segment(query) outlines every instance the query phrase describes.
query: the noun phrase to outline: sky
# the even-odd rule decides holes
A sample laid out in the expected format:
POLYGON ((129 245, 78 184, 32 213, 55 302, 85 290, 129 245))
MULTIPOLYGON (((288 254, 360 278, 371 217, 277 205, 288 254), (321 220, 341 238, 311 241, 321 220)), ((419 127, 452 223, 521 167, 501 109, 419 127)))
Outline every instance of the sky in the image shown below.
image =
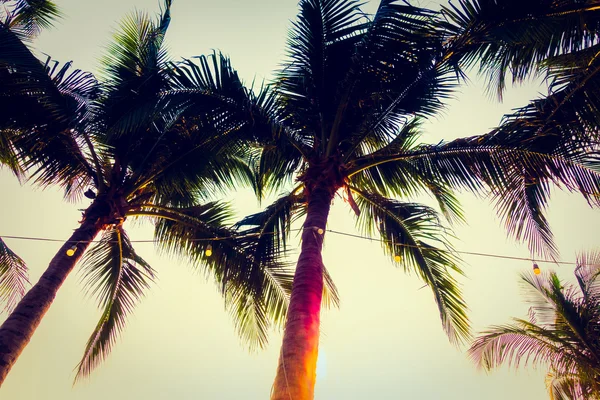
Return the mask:
MULTIPOLYGON (((274 331, 266 348, 250 354, 237 336, 217 287, 194 266, 157 254, 152 244, 141 243, 135 248, 158 272, 159 278, 135 311, 109 359, 86 380, 73 385, 74 370, 100 314, 94 300, 85 295, 77 270, 69 277, 37 331, 0 390, 0 399, 14 400, 187 399, 268 399, 277 364, 282 332, 274 331)), ((543 368, 514 370, 503 368, 488 374, 477 370, 466 355, 465 347, 454 348, 444 335, 432 294, 416 277, 396 268, 377 243, 327 233, 323 258, 340 291, 341 308, 323 311, 316 399, 362 399, 375 396, 380 400, 404 398, 463 400, 546 399, 543 368)), ((230 56, 234 66, 247 83, 269 79, 284 57, 287 31, 297 11, 297 0, 175 0, 167 40, 172 59, 206 54, 217 48, 230 56)), ((65 15, 55 28, 45 32, 34 44, 40 55, 47 54, 60 61, 73 61, 77 68, 97 72, 98 60, 122 16, 135 9, 158 13, 158 0, 57 0, 65 15)), ((0 169, 0 234, 67 239, 88 203, 69 204, 58 190, 44 190, 20 183, 8 171, 0 169)), ((520 295, 519 273, 531 270, 531 262, 463 256, 466 278, 461 279, 475 333, 490 325, 508 322, 510 317, 526 317, 528 307, 520 295)), ((485 133, 498 124, 503 114, 537 96, 544 86, 536 82, 509 89, 502 104, 486 93, 483 82, 475 74, 442 114, 425 125, 424 141, 431 142, 485 133)), ((466 194, 459 195, 467 216, 467 223, 454 228, 458 250, 528 258, 527 246, 508 238, 489 201, 466 194)), ((600 212, 590 209, 581 197, 556 190, 548 214, 563 261, 574 261, 576 252, 598 247, 593 228, 600 223, 600 212)), ((31 281, 36 282, 61 243, 5 240, 29 264, 31 281)), ((350 209, 338 198, 331 212, 328 229, 356 233, 350 209)), ((227 195, 242 216, 261 208, 246 190, 227 195)), ((130 239, 151 239, 152 227, 129 223, 130 239)), ((554 269, 567 278, 574 267, 538 263, 543 270, 554 269)), ((367 3, 365 11, 374 11, 377 1, 367 3)), ((421 4, 437 7, 436 0, 421 4)))

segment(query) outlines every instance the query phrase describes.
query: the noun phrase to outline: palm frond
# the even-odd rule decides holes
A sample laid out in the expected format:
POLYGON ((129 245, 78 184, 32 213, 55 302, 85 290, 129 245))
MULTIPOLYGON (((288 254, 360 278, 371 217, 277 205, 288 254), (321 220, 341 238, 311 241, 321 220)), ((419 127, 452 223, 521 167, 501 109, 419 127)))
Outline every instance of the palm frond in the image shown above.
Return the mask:
POLYGON ((213 277, 223 292, 228 310, 232 314, 237 331, 250 348, 263 347, 267 341, 268 331, 272 324, 281 325, 285 320, 293 276, 293 272, 288 265, 280 261, 281 253, 265 254, 258 260, 258 247, 264 245, 255 234, 248 234, 226 227, 231 214, 229 209, 221 203, 209 203, 199 206, 183 208, 155 207, 148 207, 146 211, 139 211, 134 214, 156 217, 155 236, 163 251, 190 261, 213 277))
POLYGON ((458 5, 443 7, 443 14, 446 19, 450 45, 454 49, 453 57, 456 63, 463 63, 465 67, 478 63, 481 71, 489 76, 490 88, 496 89, 500 97, 505 87, 507 74, 511 72, 513 82, 519 82, 541 71, 543 63, 547 58, 580 50, 597 43, 597 34, 600 29, 600 11, 594 1, 560 1, 552 2, 540 0, 530 1, 525 4, 512 0, 495 1, 491 0, 459 0, 458 5))
POLYGON ((87 377, 109 354, 116 342, 117 337, 122 333, 125 327, 127 316, 132 313, 137 302, 141 299, 155 277, 154 271, 147 262, 137 255, 125 231, 119 226, 104 233, 100 242, 87 252, 82 260, 84 278, 89 293, 97 297, 100 306, 103 310, 101 318, 87 343, 84 354, 77 368, 76 380, 87 377))
POLYGON ((402 126, 394 139, 382 148, 378 149, 366 156, 358 158, 351 162, 352 167, 349 172, 351 184, 388 197, 394 196, 413 197, 427 191, 437 202, 440 209, 448 221, 452 223, 464 222, 464 214, 459 202, 455 196, 451 186, 436 179, 419 173, 408 160, 402 160, 401 156, 415 148, 415 143, 421 133, 420 129, 421 119, 414 118, 402 126), (395 162, 381 163, 370 161, 385 157, 392 158, 399 158, 395 162))
POLYGON ((576 352, 569 351, 567 358, 565 352, 569 350, 569 343, 561 338, 557 333, 520 319, 514 319, 512 325, 495 326, 484 332, 474 341, 469 350, 469 356, 479 367, 489 370, 506 363, 512 366, 518 367, 522 364, 526 366, 530 364, 536 365, 543 364, 551 365, 555 368, 566 371, 573 370, 581 359, 576 352))
POLYGON ((61 14, 57 6, 54 2, 46 0, 15 0, 11 1, 2 1, 3 8, 0 12, 0 22, 9 28, 18 35, 21 40, 30 40, 39 35, 42 29, 50 28, 56 19, 60 18, 61 14))
POLYGON ((589 251, 587 252, 583 252, 577 255, 577 267, 575 271, 575 275, 576 279, 585 301, 589 304, 596 301, 600 302, 600 281, 599 277, 600 271, 600 251, 589 251))
POLYGON ((369 24, 356 48, 357 55, 352 58, 353 65, 349 74, 348 81, 343 83, 353 89, 347 100, 344 130, 352 132, 347 139, 350 149, 344 151, 349 158, 356 150, 358 155, 366 154, 375 146, 380 146, 394 139, 397 134, 397 126, 414 116, 430 116, 438 112, 443 106, 442 100, 450 96, 456 81, 453 69, 445 62, 444 51, 437 29, 435 15, 432 11, 391 0, 382 1, 373 19, 369 24))
POLYGON ((285 108, 291 119, 290 123, 295 128, 302 127, 301 135, 319 139, 319 146, 324 153, 327 132, 331 129, 337 110, 336 98, 340 95, 338 85, 339 79, 345 75, 350 65, 348 61, 354 50, 354 45, 362 29, 364 20, 357 0, 302 0, 299 4, 300 9, 298 17, 289 33, 288 44, 288 59, 284 64, 276 83, 278 92, 283 94, 285 108))
POLYGON ((595 382, 582 380, 581 377, 573 373, 562 373, 553 371, 549 371, 546 377, 546 386, 551 400, 575 400, 598 399, 600 395, 598 389, 594 389, 597 385, 595 382))
POLYGON ((14 308, 18 302, 24 295, 26 290, 26 286, 30 284, 28 278, 27 267, 24 261, 7 246, 4 241, 0 238, 0 300, 4 305, 4 309, 10 313, 14 308))
POLYGON ((127 133, 146 131, 149 136, 157 133, 153 126, 162 116, 159 100, 161 91, 167 88, 168 56, 163 44, 165 35, 170 21, 170 10, 171 0, 165 0, 163 9, 157 20, 153 20, 148 14, 138 11, 124 18, 110 43, 104 56, 101 61, 103 66, 101 73, 107 91, 98 106, 100 122, 106 132, 103 138, 105 144, 119 148, 135 147, 131 151, 136 151, 135 141, 127 133))
MULTIPOLYGON (((235 225, 240 230, 240 234, 256 235, 257 241, 254 258, 259 261, 271 259, 279 254, 286 251, 292 222, 304 216, 306 212, 306 204, 304 203, 303 196, 295 193, 297 191, 292 191, 278 199, 264 210, 260 212, 248 216, 244 218, 235 225)), ((339 295, 336 287, 331 277, 326 269, 324 269, 324 288, 322 301, 324 306, 329 307, 334 306, 339 307, 339 295)))
POLYGON ((409 152, 395 156, 382 156, 356 161, 355 172, 390 162, 409 163, 414 171, 427 179, 457 188, 464 188, 478 194, 482 194, 490 190, 494 196, 500 216, 504 219, 509 232, 519 240, 527 240, 532 252, 553 257, 557 254, 543 211, 549 199, 551 183, 582 194, 590 204, 597 204, 600 191, 600 176, 595 155, 585 148, 563 148, 550 137, 534 136, 517 131, 514 135, 499 129, 490 134, 452 141, 448 143, 421 147, 409 152))
POLYGON ((239 231, 243 234, 256 235, 258 242, 254 258, 260 262, 271 259, 286 250, 290 232, 291 225, 294 220, 304 215, 306 211, 303 202, 302 196, 290 191, 276 200, 263 211, 250 215, 245 217, 234 226, 238 229, 244 228, 239 231))
POLYGON ((592 293, 597 277, 598 267, 580 265, 575 272, 578 285, 562 282, 554 271, 539 275, 523 274, 522 278, 530 306, 529 320, 513 319, 513 324, 493 327, 482 333, 471 346, 469 353, 472 359, 481 367, 488 369, 497 367, 504 363, 515 366, 533 364, 545 364, 549 367, 546 383, 551 399, 596 399, 599 395, 597 380, 600 373, 600 349, 598 345, 598 321, 600 321, 600 299, 592 293))
POLYGON ((361 211, 358 221, 359 226, 366 233, 372 235, 376 229, 383 239, 384 250, 394 257, 399 255, 406 271, 414 270, 431 289, 438 307, 443 326, 451 342, 458 343, 470 337, 466 303, 462 298, 462 294, 458 284, 452 273, 462 274, 456 258, 451 253, 451 248, 445 237, 449 234, 441 225, 435 210, 425 206, 412 203, 405 203, 385 198, 379 195, 351 188, 357 195, 357 203, 361 211))
MULTIPOLYGON (((179 63, 173 63, 169 64, 171 89, 164 92, 163 97, 173 108, 178 107, 184 115, 205 116, 205 122, 218 132, 227 133, 233 132, 237 138, 242 138, 251 142, 265 143, 272 141, 275 136, 285 133, 281 124, 280 110, 273 92, 270 87, 264 85, 256 92, 245 87, 236 70, 232 67, 230 59, 223 54, 216 52, 208 56, 199 56, 192 59, 185 59, 179 63)), ((298 142, 298 146, 303 146, 298 142)))
POLYGON ((18 132, 11 129, 0 129, 0 166, 6 166, 20 181, 23 177, 24 171, 21 165, 20 166, 17 150, 14 145, 14 141, 18 132))
POLYGON ((22 42, 9 30, 0 28, 0 129, 2 136, 4 158, 14 155, 19 159, 19 165, 12 164, 12 170, 29 169, 38 184, 45 185, 58 181, 65 187, 72 186, 75 181, 85 175, 90 179, 95 175, 81 150, 78 141, 80 134, 75 131, 88 109, 89 104, 98 93, 97 83, 92 75, 72 68, 71 63, 60 65, 48 58, 45 63, 40 62, 22 42))

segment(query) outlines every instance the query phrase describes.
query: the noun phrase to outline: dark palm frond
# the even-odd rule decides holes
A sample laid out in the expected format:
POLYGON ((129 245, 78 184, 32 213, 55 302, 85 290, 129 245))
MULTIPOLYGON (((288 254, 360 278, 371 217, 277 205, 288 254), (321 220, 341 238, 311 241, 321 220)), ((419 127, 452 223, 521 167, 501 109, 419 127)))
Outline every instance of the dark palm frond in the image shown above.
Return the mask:
POLYGON ((75 197, 80 195, 91 182, 97 184, 102 179, 101 174, 88 156, 95 150, 86 141, 90 140, 88 132, 82 129, 89 112, 91 104, 99 94, 99 85, 92 74, 73 68, 70 62, 62 65, 48 58, 44 67, 55 91, 55 97, 52 101, 59 103, 61 107, 61 112, 68 117, 42 122, 23 131, 14 141, 15 145, 24 158, 23 164, 29 169, 31 178, 35 183, 45 187, 57 183, 64 188, 66 197, 75 197))
POLYGON ((352 88, 346 107, 345 129, 353 133, 347 141, 351 148, 344 151, 347 157, 352 156, 355 150, 361 150, 358 155, 364 154, 384 145, 398 136, 397 127, 413 115, 430 116, 438 112, 443 106, 442 100, 449 97, 455 84, 455 76, 452 69, 445 61, 441 38, 436 32, 435 14, 431 11, 395 1, 386 0, 381 2, 376 14, 357 46, 357 54, 353 59, 353 66, 350 72, 349 82, 343 82, 352 88))
POLYGON ((561 137, 567 142, 571 140, 578 144, 598 141, 598 127, 600 123, 600 75, 600 43, 579 51, 561 55, 545 60, 544 65, 548 70, 549 94, 545 100, 537 100, 534 104, 538 112, 537 118, 532 120, 538 127, 538 132, 545 134, 552 134, 562 133, 561 137))
POLYGON ((147 262, 137 255, 125 231, 119 226, 104 233, 101 241, 88 251, 82 260, 84 277, 89 294, 96 296, 103 311, 100 319, 86 346, 84 355, 77 368, 76 380, 87 377, 108 355, 115 344, 118 335, 122 333, 125 327, 127 316, 132 313, 137 302, 141 299, 155 277, 154 271, 147 262))
POLYGON ((0 129, 0 166, 6 166, 20 181, 23 177, 24 171, 21 165, 20 166, 17 150, 14 145, 14 140, 18 132, 11 129, 0 129))
POLYGON ((359 9, 359 0, 304 0, 299 3, 300 12, 290 31, 288 41, 288 59, 284 64, 276 81, 277 91, 283 94, 285 107, 293 127, 301 130, 302 135, 319 139, 319 147, 324 150, 326 143, 326 133, 331 129, 337 110, 336 98, 341 95, 338 85, 340 76, 344 76, 350 66, 348 62, 354 51, 354 46, 363 28, 364 18, 359 9))
POLYGON ((154 140, 162 133, 153 126, 159 123, 163 115, 159 101, 161 91, 167 86, 168 56, 163 43, 170 20, 170 10, 171 0, 165 0, 164 9, 155 22, 148 14, 139 11, 124 18, 115 34, 102 60, 102 76, 105 82, 106 92, 98 106, 99 122, 106 132, 103 136, 104 143, 122 150, 130 150, 127 154, 134 154, 137 150, 137 142, 131 137, 131 133, 145 131, 150 140, 154 140))
POLYGON ((600 29, 600 10, 594 0, 578 1, 574 0, 556 1, 534 0, 523 3, 513 0, 459 0, 458 4, 443 7, 443 14, 447 21, 446 28, 449 35, 449 44, 453 51, 452 57, 455 63, 461 64, 465 67, 478 63, 481 71, 489 76, 490 88, 495 88, 501 96, 506 84, 506 75, 511 72, 513 82, 522 81, 533 74, 539 73, 546 58, 581 50, 598 43, 598 33, 600 29))
POLYGON ((13 0, 2 2, 3 7, 0 11, 0 23, 12 30, 22 40, 30 40, 37 36, 42 30, 53 26, 54 21, 62 16, 57 6, 54 2, 46 0, 13 0))
POLYGON ((229 60, 221 54, 208 57, 198 57, 199 63, 187 60, 179 64, 169 64, 169 81, 160 93, 156 109, 160 109, 161 118, 155 121, 144 141, 137 141, 134 149, 130 149, 127 158, 133 172, 132 185, 136 187, 152 181, 158 186, 164 186, 168 190, 169 184, 182 182, 183 186, 176 188, 178 193, 184 194, 194 186, 200 186, 205 189, 231 185, 240 181, 251 185, 260 192, 260 184, 253 176, 252 168, 241 159, 253 151, 250 146, 258 142, 272 142, 277 136, 278 125, 274 116, 277 112, 272 95, 266 87, 257 94, 244 88, 236 73, 231 67, 229 60))
POLYGON ((595 155, 585 148, 563 148, 550 136, 536 136, 530 132, 513 132, 509 126, 503 126, 489 134, 436 145, 423 145, 404 154, 357 159, 353 171, 360 171, 387 163, 410 164, 412 170, 426 179, 456 188, 464 188, 480 195, 490 189, 496 200, 500 216, 505 219, 507 228, 517 239, 528 240, 531 251, 555 258, 556 252, 548 226, 542 212, 549 198, 551 183, 582 194, 590 204, 597 204, 600 191, 600 176, 595 155))
POLYGON ((358 221, 359 228, 371 235, 377 230, 384 241, 384 250, 393 257, 399 256, 406 271, 415 270, 422 280, 432 289, 444 328, 451 342, 458 343, 469 338, 469 322, 466 314, 467 308, 458 283, 451 273, 462 274, 451 248, 445 237, 449 234, 441 225, 436 211, 428 207, 412 203, 405 203, 383 197, 377 194, 351 188, 357 195, 356 201, 361 211, 358 221))
MULTIPOLYGON (((229 135, 234 134, 236 138, 243 139, 252 142, 267 143, 273 140, 275 136, 288 133, 281 124, 280 110, 273 92, 269 86, 262 85, 257 92, 244 86, 236 70, 232 67, 230 59, 221 53, 214 53, 208 56, 201 56, 170 64, 170 81, 172 88, 163 93, 164 99, 174 108, 179 108, 184 115, 205 115, 205 122, 218 132, 229 135)), ((295 141, 292 135, 288 135, 291 141, 295 141)), ((305 146, 297 142, 297 146, 305 146)))
POLYGON ((26 286, 30 284, 28 278, 27 267, 24 261, 7 246, 4 241, 0 238, 0 301, 4 304, 4 308, 7 312, 11 312, 18 302, 24 295, 26 290, 26 286))
POLYGON ((131 175, 124 184, 135 196, 139 189, 143 193, 152 193, 152 202, 161 205, 184 207, 194 204, 200 199, 207 199, 226 190, 237 190, 240 184, 252 187, 255 183, 255 176, 252 165, 249 165, 243 156, 243 145, 229 142, 224 138, 213 137, 207 138, 211 134, 192 126, 186 126, 169 131, 146 153, 144 158, 129 159, 131 175), (221 142, 224 146, 216 146, 221 142))
POLYGON ((285 320, 293 276, 293 272, 288 265, 280 261, 282 254, 276 253, 266 255, 259 260, 256 257, 258 245, 262 245, 255 234, 247 234, 225 227, 231 215, 229 208, 220 203, 208 203, 200 206, 182 208, 150 207, 145 211, 134 212, 134 215, 146 215, 156 218, 155 236, 164 251, 190 261, 212 276, 224 293, 227 308, 233 316, 235 325, 240 335, 248 344, 251 349, 264 346, 267 341, 268 330, 272 324, 281 325, 285 320))
POLYGON ((87 175, 86 180, 94 176, 92 169, 81 150, 76 129, 87 111, 89 104, 98 93, 97 83, 92 75, 72 68, 71 63, 61 65, 48 59, 45 64, 40 62, 20 40, 9 30, 0 29, 0 125, 4 154, 10 156, 11 152, 19 157, 19 163, 23 169, 29 169, 35 180, 43 186, 58 181, 65 187, 72 186, 74 181, 87 175))
POLYGON ((450 223, 459 223, 464 222, 464 212, 452 189, 447 183, 438 181, 435 177, 422 175, 409 161, 399 161, 392 163, 385 163, 353 173, 350 178, 351 184, 388 197, 394 196, 407 197, 416 196, 426 191, 437 201, 440 210, 450 223))
POLYGON ((31 126, 38 126, 53 121, 70 121, 74 119, 72 113, 81 109, 82 103, 87 102, 97 91, 95 79, 91 74, 71 69, 71 63, 67 63, 60 67, 57 63, 48 58, 45 63, 40 62, 20 39, 11 30, 0 27, 0 90, 3 107, 1 115, 7 114, 2 120, 3 125, 17 122, 31 126), (26 105, 29 109, 21 110, 26 105))
MULTIPOLYGON (((282 196, 261 212, 250 215, 244 218, 236 224, 236 228, 240 229, 240 234, 256 235, 255 253, 254 257, 257 261, 272 259, 281 253, 286 251, 292 222, 304 216, 306 212, 306 205, 302 195, 298 195, 294 191, 282 196)), ((332 306, 339 307, 339 297, 337 289, 326 269, 324 269, 324 278, 323 305, 327 307, 332 306)))
POLYGON ((262 211, 245 217, 234 226, 244 234, 256 235, 258 243, 254 258, 260 262, 267 260, 272 259, 282 252, 286 250, 291 227, 293 220, 302 216, 305 212, 302 196, 293 192, 283 195, 262 211))
POLYGON ((204 56, 172 65, 172 88, 163 94, 165 102, 178 111, 192 129, 206 130, 210 129, 214 135, 206 145, 220 151, 234 148, 246 158, 251 160, 256 176, 253 186, 258 196, 263 197, 263 187, 269 186, 271 190, 276 190, 293 177, 302 161, 308 154, 311 143, 288 126, 276 99, 275 93, 267 86, 262 86, 257 93, 244 87, 236 71, 232 68, 230 60, 221 53, 214 53, 208 57, 204 56))
POLYGON ((352 162, 350 172, 350 180, 353 185, 367 189, 371 192, 376 192, 387 197, 397 196, 404 197, 416 196, 425 191, 432 195, 437 202, 440 209, 449 222, 453 223, 464 222, 464 213, 450 186, 431 177, 421 174, 408 160, 401 160, 401 156, 415 148, 415 143, 420 135, 420 120, 415 118, 403 125, 395 138, 382 148, 363 158, 359 158, 352 162), (370 160, 381 157, 399 158, 396 162, 384 163, 375 163, 372 167, 368 164, 370 160))

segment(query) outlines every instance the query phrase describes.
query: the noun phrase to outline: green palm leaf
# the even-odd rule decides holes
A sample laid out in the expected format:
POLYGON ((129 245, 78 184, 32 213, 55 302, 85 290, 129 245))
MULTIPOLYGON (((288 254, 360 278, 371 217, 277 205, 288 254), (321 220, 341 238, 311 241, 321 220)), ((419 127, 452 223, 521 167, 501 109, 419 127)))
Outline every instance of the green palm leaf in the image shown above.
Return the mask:
POLYGON ((86 377, 107 357, 115 343, 118 336, 124 330, 127 316, 132 313, 135 306, 149 287, 155 276, 154 270, 140 257, 136 254, 128 237, 124 230, 120 226, 104 233, 101 241, 88 251, 82 260, 84 279, 90 294, 96 296, 103 310, 101 318, 87 343, 84 354, 77 368, 76 380, 86 377))
POLYGON ((4 307, 7 312, 11 312, 19 301, 25 294, 26 288, 29 283, 27 271, 27 267, 24 261, 7 246, 4 241, 0 237, 0 301, 4 303, 4 307))
POLYGON ((137 215, 146 215, 156 217, 155 235, 163 251, 190 261, 208 274, 212 275, 223 292, 228 310, 232 314, 237 331, 248 344, 251 349, 265 346, 271 323, 281 324, 285 319, 293 275, 288 265, 280 261, 282 250, 257 258, 258 248, 264 245, 255 234, 246 234, 226 227, 225 224, 231 216, 229 209, 221 203, 208 203, 201 206, 182 208, 172 208, 164 207, 137 212, 137 215))
POLYGON ((1 23, 9 28, 18 35, 21 40, 30 40, 38 35, 42 29, 48 28, 52 26, 54 21, 62 15, 54 2, 46 0, 6 0, 2 2, 3 7, 0 11, 0 19, 1 23))
MULTIPOLYGON (((306 211, 306 206, 303 200, 303 196, 297 194, 293 191, 281 197, 262 211, 248 216, 244 218, 235 225, 238 228, 246 228, 239 231, 241 234, 256 235, 257 242, 254 249, 255 253, 254 258, 257 260, 268 260, 273 258, 286 251, 292 222, 305 215, 306 211)), ((322 301, 326 307, 333 306, 338 307, 340 302, 337 289, 327 270, 324 268, 324 288, 322 301)))
POLYGON ((393 256, 400 256, 406 271, 414 270, 433 292, 444 328, 450 340, 454 343, 458 343, 470 337, 466 306, 456 279, 452 276, 452 272, 462 274, 456 259, 452 254, 450 245, 445 238, 448 234, 441 225, 436 212, 431 208, 413 203, 405 203, 385 198, 377 194, 365 192, 355 188, 350 189, 358 195, 356 202, 361 212, 358 218, 358 225, 366 233, 371 235, 377 230, 384 241, 384 251, 393 256), (441 248, 434 245, 441 245, 441 248))

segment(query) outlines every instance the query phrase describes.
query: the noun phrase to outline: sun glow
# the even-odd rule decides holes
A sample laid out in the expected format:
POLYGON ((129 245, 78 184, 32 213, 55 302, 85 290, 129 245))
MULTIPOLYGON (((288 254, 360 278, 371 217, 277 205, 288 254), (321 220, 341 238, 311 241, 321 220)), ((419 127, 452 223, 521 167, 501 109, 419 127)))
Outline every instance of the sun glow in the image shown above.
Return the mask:
POLYGON ((324 352, 320 351, 317 359, 316 370, 317 378, 317 382, 327 376, 327 358, 325 353, 324 352))

